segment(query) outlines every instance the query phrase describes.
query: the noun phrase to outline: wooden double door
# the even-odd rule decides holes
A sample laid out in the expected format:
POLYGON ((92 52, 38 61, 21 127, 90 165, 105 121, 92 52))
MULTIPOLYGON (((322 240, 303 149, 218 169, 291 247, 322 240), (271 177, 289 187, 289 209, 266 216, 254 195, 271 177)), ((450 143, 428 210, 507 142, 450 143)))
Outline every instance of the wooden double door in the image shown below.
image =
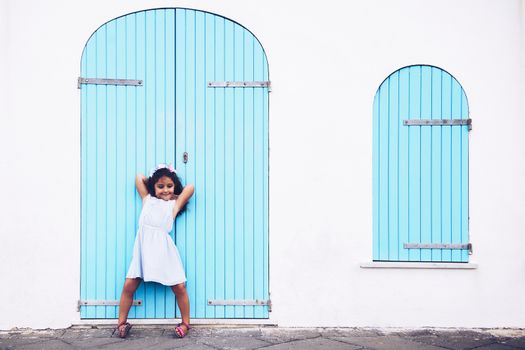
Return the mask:
MULTIPOLYGON (((79 83, 81 94, 81 177, 81 286, 79 306, 82 318, 117 318, 118 302, 131 256, 142 202, 133 185, 136 173, 147 173, 159 163, 173 163, 184 183, 194 183, 196 190, 186 212, 177 218, 172 235, 180 252, 186 272, 192 318, 267 318, 270 307, 268 285, 268 66, 264 50, 253 34, 239 24, 218 15, 189 9, 167 8, 136 12, 109 21, 96 30, 87 43, 82 55, 79 83)), ((180 316, 171 289, 155 283, 143 283, 133 298, 138 302, 130 311, 130 318, 172 318, 180 316)))

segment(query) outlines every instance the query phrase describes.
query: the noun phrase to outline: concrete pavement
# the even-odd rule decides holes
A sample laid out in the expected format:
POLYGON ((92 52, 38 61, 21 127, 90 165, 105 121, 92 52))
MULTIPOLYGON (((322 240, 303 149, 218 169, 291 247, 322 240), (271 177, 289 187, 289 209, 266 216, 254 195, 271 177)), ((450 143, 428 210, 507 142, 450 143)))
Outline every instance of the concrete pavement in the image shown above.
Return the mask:
POLYGON ((345 349, 356 350, 361 349, 380 350, 389 349, 410 350, 414 349, 429 350, 449 349, 456 350, 498 350, 525 349, 525 329, 491 329, 487 330, 443 329, 425 329, 411 330, 355 328, 283 328, 267 326, 213 326, 199 325, 194 327, 186 338, 182 339, 175 338, 172 326, 157 326, 135 325, 126 339, 111 338, 112 328, 105 326, 76 326, 65 329, 49 330, 14 329, 7 331, 0 331, 0 350, 21 349, 41 349, 45 350, 80 349, 169 349, 220 350, 253 349, 278 350, 291 349, 319 349, 334 350, 345 349))

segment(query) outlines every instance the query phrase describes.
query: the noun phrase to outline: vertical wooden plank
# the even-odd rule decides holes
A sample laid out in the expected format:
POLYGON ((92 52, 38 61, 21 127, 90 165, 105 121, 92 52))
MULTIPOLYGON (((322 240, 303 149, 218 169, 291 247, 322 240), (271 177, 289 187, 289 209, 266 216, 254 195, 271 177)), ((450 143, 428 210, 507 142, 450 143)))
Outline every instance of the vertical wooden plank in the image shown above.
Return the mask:
MULTIPOLYGON (((254 300, 254 240, 254 172, 254 88, 247 88, 244 92, 243 101, 244 129, 243 127, 244 147, 243 161, 244 163, 244 186, 243 190, 244 196, 243 200, 244 214, 244 242, 243 246, 244 260, 244 298, 254 300)), ((250 81, 254 81, 254 46, 255 38, 245 31, 244 36, 243 75, 245 80, 250 81)), ((254 306, 245 306, 245 318, 254 318, 254 306)))
POLYGON ((166 127, 167 120, 166 119, 166 30, 165 23, 166 9, 158 9, 156 10, 151 10, 155 15, 155 21, 154 25, 155 29, 154 48, 155 98, 155 125, 156 129, 155 136, 155 163, 166 163, 166 142, 168 130, 166 127))
MULTIPOLYGON (((156 122, 156 86, 155 57, 156 15, 155 11, 145 11, 145 18, 145 82, 144 86, 145 92, 145 161, 147 172, 159 162, 156 158, 156 139, 157 135, 156 122)), ((156 292, 157 286, 155 283, 145 282, 145 296, 144 300, 145 318, 155 318, 156 304, 156 292)))
MULTIPOLYGON (((263 272, 263 294, 265 299, 269 299, 269 236, 268 217, 269 205, 268 201, 269 195, 269 153, 269 124, 268 109, 269 103, 268 99, 269 93, 268 88, 263 88, 263 101, 262 105, 263 121, 263 156, 262 160, 263 166, 263 253, 264 257, 263 272)), ((268 64, 267 59, 261 47, 263 62, 262 68, 263 72, 263 81, 269 81, 268 64)), ((268 307, 263 305, 263 317, 268 319, 268 307)))
MULTIPOLYGON (((409 129, 409 243, 421 243, 421 126, 411 126, 409 129)), ((421 71, 419 66, 409 67, 409 119, 421 119, 421 71)), ((420 261, 420 249, 409 249, 409 261, 420 261)))
POLYGON ((389 171, 389 161, 388 157, 389 153, 389 124, 390 120, 389 109, 390 105, 389 92, 390 80, 388 79, 380 86, 378 110, 379 116, 379 132, 378 136, 379 148, 379 250, 380 260, 389 260, 388 251, 389 253, 389 212, 388 208, 389 202, 389 181, 388 177, 389 171))
POLYGON ((409 139, 410 127, 401 125, 402 120, 409 119, 409 68, 404 68, 399 71, 398 89, 399 91, 398 98, 399 102, 398 104, 400 121, 399 138, 399 172, 398 183, 399 189, 398 206, 399 210, 398 214, 399 222, 399 241, 400 247, 399 260, 404 261, 409 261, 409 249, 402 248, 404 243, 409 243, 409 182, 409 139))
MULTIPOLYGON (((421 205, 421 221, 420 225, 421 229, 421 242, 427 243, 431 242, 432 232, 431 218, 432 204, 432 194, 431 190, 432 172, 432 126, 421 126, 421 152, 420 156, 421 164, 421 205)), ((421 102, 420 109, 420 114, 422 119, 431 119, 432 104, 431 100, 432 96, 431 66, 421 66, 421 74, 420 78, 421 82, 420 93, 421 102)), ((431 249, 421 249, 421 261, 431 261, 431 249)))
MULTIPOLYGON (((87 110, 86 125, 87 133, 86 140, 87 144, 86 148, 86 190, 87 194, 86 199, 86 255, 87 259, 86 274, 86 300, 92 300, 96 299, 97 254, 97 191, 96 183, 97 173, 97 142, 98 138, 97 131, 97 85, 85 85, 86 97, 87 110)), ((87 76, 97 76, 97 40, 98 36, 96 32, 92 37, 86 48, 88 65, 86 71, 87 76)), ((95 307, 86 307, 85 317, 90 318, 96 318, 96 313, 95 307)))
MULTIPOLYGON (((105 287, 107 260, 106 228, 107 216, 107 157, 107 90, 108 86, 97 86, 97 137, 96 156, 97 160, 96 179, 96 248, 97 252, 95 261, 96 265, 96 300, 105 300, 105 296, 106 292, 105 287)), ((97 32, 97 76, 107 76, 107 64, 106 35, 107 27, 103 26, 97 32)), ((105 306, 96 306, 96 318, 105 318, 105 306)))
MULTIPOLYGON (((442 236, 441 241, 444 243, 452 243, 452 209, 451 202, 452 198, 451 175, 452 147, 452 126, 442 126, 442 170, 441 175, 442 185, 442 189, 441 193, 442 197, 441 203, 442 221, 442 236)), ((452 77, 447 73, 442 71, 441 75, 442 87, 442 119, 452 119, 451 100, 452 88, 452 77)), ((452 257, 452 251, 449 249, 442 249, 442 261, 446 262, 450 262, 452 257)))
POLYGON ((373 246, 372 250, 373 256, 373 260, 381 260, 380 255, 380 247, 379 224, 380 220, 379 215, 379 205, 380 201, 379 196, 380 192, 379 185, 379 178, 380 180, 379 171, 380 167, 379 160, 379 127, 380 123, 379 118, 379 104, 381 85, 378 89, 374 98, 373 107, 373 167, 372 171, 373 187, 373 246))
MULTIPOLYGON (((136 147, 135 158, 137 167, 136 171, 148 176, 149 172, 146 153, 146 146, 147 114, 147 86, 151 83, 147 74, 146 65, 146 33, 147 29, 146 24, 146 12, 137 12, 135 20, 136 60, 136 75, 138 79, 143 79, 144 85, 142 89, 137 89, 136 106, 136 123, 135 127, 136 137, 136 147)), ((136 318, 146 318, 147 301, 146 294, 146 284, 143 282, 135 294, 135 298, 142 300, 144 304, 140 307, 132 307, 136 318)), ((138 229, 138 221, 142 207, 142 202, 139 195, 135 191, 135 207, 134 228, 138 229)), ((136 230, 132 240, 135 241, 136 230)), ((132 255, 132 246, 129 260, 132 255)))
MULTIPOLYGON (((119 250, 123 256, 117 259, 122 265, 122 277, 118 284, 117 291, 120 293, 123 287, 131 258, 136 229, 135 220, 135 208, 136 204, 135 193, 136 157, 136 126, 137 112, 136 105, 138 88, 126 88, 124 98, 125 108, 120 111, 118 118, 124 119, 124 139, 123 143, 126 155, 124 160, 124 164, 117 167, 124 169, 121 180, 122 186, 120 190, 124 195, 124 218, 125 222, 118 240, 122 245, 119 250)), ((119 59, 119 71, 123 71, 124 77, 128 79, 137 79, 136 64, 136 38, 135 34, 136 26, 136 14, 124 16, 121 31, 121 26, 118 27, 119 41, 124 43, 124 54, 119 59)), ((135 308, 132 307, 129 314, 130 319, 135 316, 135 308)))
MULTIPOLYGON (((124 284, 129 262, 128 257, 129 251, 132 247, 130 242, 134 236, 135 227, 134 220, 134 184, 131 182, 135 174, 135 147, 134 130, 136 114, 135 106, 136 94, 136 89, 125 89, 123 98, 124 106, 120 113, 122 119, 124 136, 123 145, 125 152, 125 157, 122 165, 118 165, 123 169, 122 181, 120 181, 119 191, 123 197, 124 222, 121 233, 118 238, 119 246, 119 253, 117 256, 117 264, 122 267, 117 272, 122 277, 117 283, 117 290, 119 299, 124 284)), ((135 29, 135 14, 123 17, 118 27, 119 41, 123 42, 122 46, 119 45, 123 51, 119 60, 122 65, 119 70, 126 79, 136 78, 135 69, 135 39, 134 35, 135 29)), ((135 310, 130 310, 130 315, 135 310)))
MULTIPOLYGON (((196 153, 195 142, 196 98, 196 89, 195 74, 196 70, 195 59, 195 11, 191 10, 185 10, 186 14, 186 64, 186 82, 185 86, 186 92, 186 117, 185 128, 186 138, 185 149, 188 153, 190 158, 185 168, 186 175, 184 181, 188 183, 195 183, 195 171, 196 153)), ((188 204, 188 212, 185 213, 186 219, 186 270, 189 281, 187 290, 190 300, 190 311, 191 317, 195 318, 196 287, 196 249, 195 234, 196 204, 199 200, 199 190, 198 188, 192 199, 188 204)))
MULTIPOLYGON (((164 13, 165 21, 164 26, 165 38, 164 42, 165 50, 164 66, 165 80, 165 89, 164 93, 165 107, 165 116, 166 134, 164 147, 165 151, 166 163, 172 164, 176 169, 176 151, 175 147, 176 139, 175 110, 175 20, 175 8, 165 9, 164 13)), ((176 302, 175 295, 170 287, 166 287, 166 302, 165 306, 166 310, 166 318, 172 318, 176 317, 175 311, 176 307, 176 302)), ((175 222, 170 235, 175 243, 175 222)))
POLYGON ((398 100, 399 94, 398 88, 399 82, 399 76, 396 72, 389 77, 389 109, 388 128, 389 132, 388 149, 388 229, 389 242, 388 249, 388 259, 396 261, 399 260, 400 241, 399 240, 399 208, 398 204, 399 190, 398 182, 399 164, 398 150, 399 140, 399 128, 402 122, 400 121, 398 100))
MULTIPOLYGON (((176 166, 175 157, 175 9, 165 9, 165 39, 164 43, 165 49, 164 70, 165 68, 165 88, 164 92, 165 110, 166 133, 165 146, 164 144, 166 161, 176 166)), ((174 293, 168 288, 166 288, 166 297, 165 307, 166 309, 165 318, 175 318, 175 308, 176 302, 174 293)), ((174 233, 175 229, 175 224, 173 229, 170 233, 171 238, 175 241, 174 233)))
MULTIPOLYGON (((262 103, 263 113, 263 157, 262 161, 263 165, 263 252, 264 256, 263 279, 263 293, 265 300, 270 297, 269 287, 270 275, 270 266, 268 249, 269 245, 268 229, 268 213, 269 209, 268 204, 269 180, 269 161, 268 163, 269 141, 268 98, 268 88, 263 88, 263 99, 262 103)), ((261 47, 263 66, 263 81, 269 81, 268 70, 268 62, 266 59, 266 55, 261 47)), ((263 317, 268 319, 268 307, 263 305, 263 317)))
MULTIPOLYGON (((81 109, 81 249, 80 256, 81 260, 80 283, 80 299, 85 301, 87 288, 86 289, 87 275, 87 256, 86 252, 87 244, 86 234, 87 228, 87 217, 86 213, 87 205, 87 166, 86 162, 87 154, 87 91, 84 86, 80 93, 81 109)), ((83 50, 81 60, 81 67, 80 72, 81 76, 86 76, 87 64, 87 45, 83 50)), ((86 314, 86 308, 80 308, 80 317, 84 318, 86 314)))
MULTIPOLYGON (((468 206, 469 200, 469 183, 468 181, 469 177, 468 156, 469 135, 468 126, 462 126, 461 129, 461 192, 461 243, 469 243, 469 210, 468 206)), ((468 119, 469 115, 468 110, 468 105, 465 93, 462 89, 461 112, 462 119, 468 119)), ((467 250, 463 250, 461 253, 461 262, 468 262, 469 255, 467 250)))
POLYGON ((206 213, 205 208, 206 202, 205 191, 205 181, 206 174, 205 170, 206 154, 205 145, 206 141, 205 137, 206 119, 206 99, 205 95, 207 87, 206 76, 206 58, 205 47, 206 43, 205 32, 205 13, 198 11, 195 14, 195 84, 195 172, 196 199, 194 199, 195 211, 195 246, 194 250, 195 254, 195 302, 194 300, 195 317, 200 318, 205 318, 206 296, 206 274, 205 267, 207 255, 206 257, 205 227, 206 213))
MULTIPOLYGON (((226 98, 225 89, 214 89, 215 97, 215 151, 215 186, 217 194, 225 194, 225 181, 227 180, 225 176, 225 134, 226 132, 225 119, 226 98)), ((226 222, 225 217, 225 204, 226 197, 224 195, 215 197, 215 230, 216 234, 215 257, 215 299, 225 299, 225 292, 226 288, 225 281, 226 276, 225 271, 225 257, 226 241, 225 226, 226 222)), ((225 19, 218 17, 214 17, 215 33, 215 77, 216 81, 225 81, 225 19)), ((215 314, 217 318, 224 318, 226 314, 224 306, 215 306, 215 314)))
MULTIPOLYGON (((116 296, 115 283, 116 279, 115 270, 116 263, 115 259, 116 239, 115 235, 116 229, 116 206, 117 208, 116 181, 117 141, 115 136, 117 131, 116 123, 117 101, 117 86, 111 85, 107 87, 106 129, 107 127, 106 138, 107 145, 106 152, 106 193, 107 203, 105 216, 107 217, 105 229, 106 233, 106 255, 105 278, 104 282, 105 288, 105 293, 104 300, 115 300, 116 296)), ((116 21, 111 21, 106 24, 106 73, 104 76, 111 78, 116 78, 116 21)), ((106 318, 116 318, 116 306, 105 306, 106 318)))
MULTIPOLYGON (((216 219, 215 215, 216 209, 216 178, 215 174, 216 164, 215 157, 216 159, 216 140, 215 136, 216 126, 215 116, 216 112, 215 106, 216 100, 216 89, 206 88, 205 135, 204 139, 205 145, 205 184, 202 190, 205 195, 205 252, 206 262, 205 301, 215 299, 216 287, 215 269, 216 253, 216 219)), ((215 16, 211 14, 205 14, 205 61, 206 82, 216 80, 216 61, 215 16)), ((215 318, 215 306, 209 306, 206 302, 205 311, 205 318, 215 318)))
MULTIPOLYGON (((244 151, 245 147, 244 132, 245 117, 244 112, 244 94, 245 88, 233 88, 234 107, 233 112, 233 134, 234 152, 233 156, 234 170, 233 178, 234 178, 234 253, 234 299, 239 300, 244 300, 244 271, 245 265, 244 254, 245 232, 244 213, 245 208, 244 197, 244 170, 245 166, 244 161, 244 151)), ((234 81, 244 81, 244 29, 237 25, 233 25, 233 77, 234 81)), ((234 318, 244 318, 244 306, 234 306, 234 318)))
MULTIPOLYGON (((113 179, 114 194, 116 202, 116 222, 114 230, 112 234, 115 240, 114 251, 114 260, 115 272, 113 300, 119 300, 123 285, 125 281, 126 267, 124 260, 126 229, 127 220, 126 215, 127 195, 126 186, 129 182, 129 175, 126 170, 128 154, 127 145, 127 100, 126 102, 127 91, 133 89, 133 87, 118 87, 117 91, 115 111, 116 125, 115 135, 116 145, 115 177, 113 179)), ((127 16, 116 19, 115 39, 116 43, 115 64, 116 77, 120 77, 127 78, 126 21, 127 16)), ((118 306, 115 305, 112 318, 118 318, 118 306)))
MULTIPOLYGON (((133 247, 138 225, 138 216, 142 207, 142 203, 138 194, 135 189, 134 178, 139 171, 145 174, 143 167, 143 148, 140 148, 140 144, 143 144, 143 138, 139 137, 142 133, 143 127, 142 123, 143 113, 144 90, 143 87, 139 89, 127 90, 127 115, 129 120, 127 124, 127 148, 129 151, 129 162, 127 166, 128 176, 126 190, 128 201, 127 213, 126 248, 125 252, 126 260, 126 274, 133 254, 133 247)), ((131 15, 127 16, 127 30, 126 39, 128 56, 127 69, 127 76, 136 79, 140 79, 144 80, 143 57, 142 50, 144 44, 143 29, 143 14, 136 13, 131 15)), ((138 307, 132 306, 128 317, 133 318, 139 317, 140 313, 144 313, 144 307, 138 307)), ((143 300, 144 288, 143 283, 136 292, 134 298, 143 300)))
MULTIPOLYGON (((234 89, 228 88, 225 91, 225 290, 225 298, 228 300, 234 299, 235 281, 235 274, 234 249, 235 245, 234 224, 235 217, 234 206, 235 171, 234 156, 234 89)), ((226 20, 225 25, 225 78, 228 82, 234 80, 234 68, 233 64, 234 50, 233 46, 234 38, 234 26, 232 22, 226 20)), ((226 306, 226 318, 234 318, 234 306, 226 306)))
MULTIPOLYGON (((263 107, 265 90, 261 89, 254 89, 254 142, 255 146, 254 155, 254 182, 255 186, 254 195, 254 209, 255 213, 254 220, 254 293, 256 299, 263 299, 267 296, 264 295, 265 281, 264 282, 265 270, 264 238, 265 230, 265 204, 264 200, 265 192, 264 178, 265 174, 265 163, 263 159, 265 152, 264 146, 265 142, 265 137, 264 132, 265 124, 264 120, 265 116, 263 107)), ((255 45, 254 50, 254 81, 260 81, 264 80, 264 71, 263 66, 265 63, 263 51, 259 45, 255 45)), ((254 318, 263 318, 265 314, 263 308, 255 307, 254 314, 254 318)))
MULTIPOLYGON (((452 162, 451 166, 452 196, 451 200, 452 212, 452 243, 461 243, 461 198, 462 194, 461 189, 461 138, 461 127, 452 127, 452 162)), ((461 107, 462 91, 461 87, 453 77, 452 79, 451 99, 452 107, 452 119, 459 119, 461 116, 461 107)), ((452 250, 452 261, 455 262, 461 261, 461 250, 452 250)))
MULTIPOLYGON (((81 270, 80 274, 81 278, 80 299, 85 301, 86 297, 86 269, 87 265, 86 246, 86 236, 87 218, 86 214, 87 202, 87 192, 86 188, 87 178, 87 168, 86 164, 87 148, 87 95, 85 87, 81 91, 81 170, 81 253, 81 270)), ((81 76, 86 76, 87 62, 87 53, 85 47, 81 59, 81 76)), ((81 308, 79 317, 84 318, 86 313, 86 308, 81 308)))
MULTIPOLYGON (((175 58, 175 97, 176 105, 175 103, 176 145, 176 166, 183 181, 188 181, 187 177, 186 166, 182 161, 183 152, 186 151, 186 60, 186 11, 181 9, 176 9, 175 12, 175 58)), ((186 246, 186 227, 187 215, 183 214, 175 221, 176 227, 176 243, 188 278, 186 246)), ((180 311, 177 306, 176 315, 180 317, 180 311)), ((187 286, 189 289, 189 282, 187 286)))
MULTIPOLYGON (((155 128, 154 151, 154 156, 155 162, 150 166, 154 166, 159 163, 168 163, 166 156, 166 142, 168 131, 167 127, 166 104, 166 47, 165 42, 166 38, 165 15, 165 9, 150 10, 154 15, 154 38, 153 65, 155 78, 154 85, 154 109, 155 123, 152 128, 155 128)), ((154 318, 166 318, 166 298, 168 294, 172 294, 172 291, 168 288, 159 284, 155 284, 155 293, 154 318)))
MULTIPOLYGON (((442 204, 442 192, 441 188, 442 182, 442 172, 441 168, 442 164, 442 127, 432 127, 432 142, 431 146, 432 158, 431 167, 432 167, 431 198, 432 196, 431 205, 431 243, 442 243, 441 239, 442 227, 442 214, 441 210, 442 204)), ((442 91, 441 80, 441 70, 433 67, 431 71, 432 93, 431 102, 432 106, 431 111, 431 119, 435 119, 440 120, 442 116, 441 91, 442 91)), ((431 261, 442 261, 441 249, 432 249, 431 256, 431 261)))

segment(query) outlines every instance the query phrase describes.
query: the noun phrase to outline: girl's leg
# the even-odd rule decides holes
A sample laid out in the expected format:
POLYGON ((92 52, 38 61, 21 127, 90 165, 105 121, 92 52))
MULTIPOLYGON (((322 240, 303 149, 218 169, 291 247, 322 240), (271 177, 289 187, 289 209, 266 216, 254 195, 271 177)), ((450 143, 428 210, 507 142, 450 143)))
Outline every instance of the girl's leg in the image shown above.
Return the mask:
MULTIPOLYGON (((190 307, 188 295, 184 283, 181 283, 170 287, 175 294, 177 299, 177 303, 181 312, 181 317, 183 322, 190 325, 190 317, 189 315, 190 311, 190 307)), ((182 325, 182 327, 187 328, 186 326, 182 325)), ((188 330, 186 328, 186 333, 188 330)))
POLYGON ((118 324, 120 325, 126 323, 129 311, 131 306, 132 306, 133 296, 135 292, 139 286, 141 282, 141 278, 130 279, 132 278, 126 278, 124 286, 122 292, 120 300, 119 311, 119 317, 118 324))

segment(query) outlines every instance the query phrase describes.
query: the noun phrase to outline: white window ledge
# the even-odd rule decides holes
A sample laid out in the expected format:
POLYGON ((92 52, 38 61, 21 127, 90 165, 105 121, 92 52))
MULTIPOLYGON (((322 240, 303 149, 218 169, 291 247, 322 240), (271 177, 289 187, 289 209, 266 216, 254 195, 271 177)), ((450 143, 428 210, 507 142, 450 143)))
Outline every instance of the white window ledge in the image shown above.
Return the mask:
POLYGON ((361 268, 380 268, 403 269, 477 269, 479 264, 471 263, 452 263, 430 262, 364 262, 359 264, 361 268))

